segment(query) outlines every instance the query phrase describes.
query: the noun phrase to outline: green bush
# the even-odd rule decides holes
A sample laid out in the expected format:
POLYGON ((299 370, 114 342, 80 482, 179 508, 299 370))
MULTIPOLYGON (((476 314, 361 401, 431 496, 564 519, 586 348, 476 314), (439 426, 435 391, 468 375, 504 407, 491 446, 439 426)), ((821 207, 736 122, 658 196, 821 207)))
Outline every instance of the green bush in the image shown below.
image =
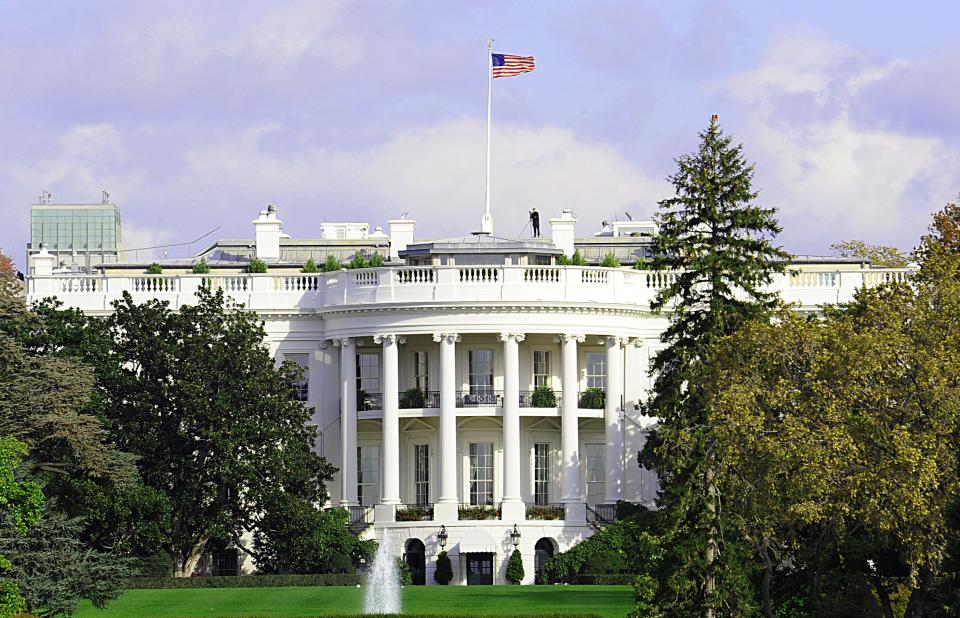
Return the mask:
POLYGON ((521 552, 515 548, 508 562, 506 573, 506 580, 514 584, 518 584, 521 583, 525 575, 521 552))
POLYGON ((650 265, 645 259, 641 258, 636 261, 633 268, 637 270, 646 271, 650 269, 650 265))
POLYGON ((529 505, 526 510, 526 520, 562 520, 566 511, 562 505, 529 505))
POLYGON ((301 273, 315 273, 320 272, 313 258, 308 258, 301 269, 301 273))
POLYGON ((442 551, 438 554, 436 569, 434 573, 434 578, 437 583, 441 585, 447 585, 453 579, 453 574, 451 561, 446 551, 442 551))
POLYGON ((370 265, 369 261, 363 255, 360 250, 357 250, 354 255, 350 262, 347 264, 346 268, 351 269, 360 269, 369 267, 370 265))
POLYGON ((578 249, 574 253, 570 259, 570 265, 577 266, 586 266, 587 262, 578 249))
POLYGON ((157 275, 158 274, 162 274, 163 270, 162 266, 158 262, 154 262, 147 268, 146 273, 151 274, 157 275))
POLYGON ((412 585, 412 577, 409 565, 407 563, 402 557, 396 557, 395 562, 399 585, 404 586, 412 585))
POLYGON ((355 586, 363 583, 363 577, 356 573, 327 573, 325 574, 279 575, 227 576, 209 577, 194 577, 132 578, 125 581, 125 589, 168 589, 191 588, 239 588, 337 586, 355 586))
POLYGON ((160 578, 169 577, 172 572, 172 560, 170 555, 165 552, 161 551, 154 554, 134 558, 132 566, 137 577, 150 578, 160 578))
POLYGON ((426 396, 424 392, 416 388, 409 388, 400 393, 399 401, 399 407, 403 409, 418 408, 422 408, 425 406, 426 396))
POLYGON ((616 268, 621 266, 619 261, 613 252, 609 252, 611 253, 606 254, 600 264, 601 267, 605 267, 616 268))
POLYGON ((413 505, 404 507, 398 509, 396 513, 396 521, 430 521, 433 517, 433 508, 428 505, 413 505))
POLYGON ((263 260, 258 258, 254 258, 249 261, 247 268, 247 273, 266 273, 268 268, 267 263, 263 260))
POLYGON ((581 393, 579 407, 587 409, 603 409, 605 405, 605 392, 603 389, 595 387, 590 387, 581 393))
POLYGON ((384 259, 382 255, 378 253, 374 253, 370 258, 368 263, 370 267, 379 268, 384 266, 384 259))
POLYGON ((193 265, 192 270, 192 274, 210 274, 210 268, 205 259, 206 258, 201 258, 199 262, 193 265))
POLYGON ((625 560, 625 556, 621 555, 616 549, 610 548, 600 548, 595 551, 588 553, 585 560, 580 569, 581 574, 590 575, 594 576, 599 575, 622 574, 627 568, 627 564, 625 560))
POLYGON ((322 266, 322 272, 331 272, 339 270, 343 267, 340 262, 333 254, 328 254, 322 266))
POLYGON ((492 506, 482 505, 461 505, 459 508, 459 520, 489 520, 498 519, 499 515, 498 510, 492 506))
POLYGON ((570 265, 570 259, 564 254, 562 254, 556 258, 556 265, 567 266, 565 265, 570 265))
POLYGON ((533 392, 531 400, 532 407, 537 408, 551 408, 557 406, 556 394, 550 387, 541 385, 536 387, 533 392))

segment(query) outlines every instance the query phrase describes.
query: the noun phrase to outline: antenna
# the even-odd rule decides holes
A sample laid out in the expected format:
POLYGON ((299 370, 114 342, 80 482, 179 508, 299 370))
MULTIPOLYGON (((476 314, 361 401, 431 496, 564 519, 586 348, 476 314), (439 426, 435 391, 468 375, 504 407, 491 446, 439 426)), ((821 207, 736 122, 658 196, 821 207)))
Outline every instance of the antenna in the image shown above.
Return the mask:
POLYGON ((629 219, 627 220, 633 221, 633 219, 632 215, 628 212, 625 211, 626 217, 629 219))
POLYGON ((102 203, 104 204, 108 204, 110 195, 106 190, 102 190, 102 203))
POLYGON ((401 219, 406 219, 406 218, 409 213, 409 211, 403 211, 405 212, 401 213, 401 219))

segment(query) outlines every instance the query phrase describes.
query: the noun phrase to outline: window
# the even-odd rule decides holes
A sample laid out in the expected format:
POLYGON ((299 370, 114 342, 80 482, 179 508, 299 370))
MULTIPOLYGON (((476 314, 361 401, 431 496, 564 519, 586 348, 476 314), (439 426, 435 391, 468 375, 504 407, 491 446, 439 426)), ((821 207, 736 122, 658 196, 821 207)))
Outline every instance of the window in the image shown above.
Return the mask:
POLYGON ((471 395, 493 393, 493 350, 486 349, 484 350, 470 350, 468 353, 468 362, 469 388, 471 395))
POLYGON ((282 358, 286 361, 291 361, 295 363, 303 370, 303 379, 295 380, 292 384, 295 390, 295 399, 302 402, 308 401, 309 387, 309 354, 304 354, 299 353, 295 354, 284 354, 282 358))
POLYGON ((414 473, 416 505, 425 505, 429 503, 429 449, 427 444, 414 445, 415 475, 414 473))
POLYGON ((549 476, 550 472, 549 443, 534 443, 534 492, 535 504, 540 505, 544 505, 549 503, 549 476))
POLYGON ((378 354, 361 354, 357 354, 357 385, 358 391, 363 391, 366 393, 380 393, 380 359, 378 354))
POLYGON ((587 443, 585 447, 586 500, 588 504, 602 504, 605 498, 605 444, 601 443, 587 443))
POLYGON ((493 505, 493 443, 470 443, 469 449, 470 465, 470 505, 493 505))
POLYGON ((817 274, 817 285, 821 287, 835 287, 837 284, 837 273, 822 272, 817 274))
POLYGON ((414 387, 425 393, 429 391, 429 373, 428 352, 424 351, 414 352, 413 358, 414 360, 414 387))
POLYGON ((357 446, 358 483, 358 501, 361 506, 372 506, 379 502, 379 446, 357 446))
POLYGON ((586 366, 586 384, 587 388, 599 388, 605 390, 606 382, 606 357, 605 352, 588 352, 585 354, 586 366))
POLYGON ((533 369, 534 387, 544 386, 551 387, 551 376, 550 351, 533 351, 533 369))

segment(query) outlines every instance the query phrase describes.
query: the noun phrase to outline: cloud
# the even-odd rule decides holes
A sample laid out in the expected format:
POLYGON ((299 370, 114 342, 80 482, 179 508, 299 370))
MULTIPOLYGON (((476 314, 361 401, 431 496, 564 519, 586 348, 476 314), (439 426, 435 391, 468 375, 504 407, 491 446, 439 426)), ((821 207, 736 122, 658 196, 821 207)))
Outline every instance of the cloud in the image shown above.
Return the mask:
POLYGON ((891 127, 878 118, 869 124, 858 121, 856 114, 864 91, 895 74, 901 63, 870 60, 856 50, 828 41, 808 36, 792 36, 776 44, 758 67, 730 78, 726 94, 745 110, 735 136, 746 144, 747 157, 759 162, 756 184, 763 189, 763 202, 779 208, 788 248, 797 247, 806 251, 825 251, 831 242, 851 238, 909 248, 917 242, 931 214, 954 194, 958 173, 956 148, 941 137, 911 134, 891 127))

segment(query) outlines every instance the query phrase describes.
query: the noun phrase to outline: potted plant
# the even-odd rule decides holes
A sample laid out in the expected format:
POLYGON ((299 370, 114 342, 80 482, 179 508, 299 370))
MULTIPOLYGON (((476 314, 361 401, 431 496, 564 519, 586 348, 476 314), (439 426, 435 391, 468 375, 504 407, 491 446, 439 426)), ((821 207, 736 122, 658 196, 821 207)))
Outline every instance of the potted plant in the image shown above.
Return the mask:
POLYGON ((417 388, 409 388, 400 393, 399 401, 399 407, 403 409, 422 408, 425 406, 426 396, 424 392, 417 388))
POLYGON ((543 385, 535 387, 531 399, 531 406, 534 408, 551 408, 557 406, 556 394, 554 392, 549 386, 543 385))
POLYGON ((605 392, 603 388, 591 387, 582 392, 580 398, 580 407, 587 409, 603 409, 605 405, 605 392))

